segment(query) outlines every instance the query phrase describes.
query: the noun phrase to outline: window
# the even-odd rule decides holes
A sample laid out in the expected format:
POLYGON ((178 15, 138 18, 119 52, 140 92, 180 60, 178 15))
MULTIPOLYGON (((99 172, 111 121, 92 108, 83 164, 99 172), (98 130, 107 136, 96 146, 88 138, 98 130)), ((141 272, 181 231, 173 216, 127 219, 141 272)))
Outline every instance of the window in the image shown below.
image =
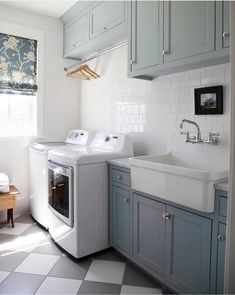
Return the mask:
POLYGON ((37 134, 37 55, 37 42, 36 40, 0 33, 0 136, 33 136, 37 134))

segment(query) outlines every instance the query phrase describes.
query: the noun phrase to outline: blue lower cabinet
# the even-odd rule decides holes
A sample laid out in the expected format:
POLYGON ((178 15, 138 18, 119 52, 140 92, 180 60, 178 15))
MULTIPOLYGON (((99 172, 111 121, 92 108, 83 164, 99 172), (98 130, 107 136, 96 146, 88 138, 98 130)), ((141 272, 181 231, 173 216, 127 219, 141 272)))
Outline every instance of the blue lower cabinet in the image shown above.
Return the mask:
POLYGON ((170 285, 175 287, 176 291, 182 293, 193 293, 208 294, 210 291, 210 273, 211 251, 211 243, 212 221, 207 218, 169 206, 167 206, 167 212, 169 216, 166 222, 166 269, 165 276, 170 285))
POLYGON ((120 167, 111 166, 110 175, 110 205, 111 245, 135 263, 171 289, 180 294, 223 294, 224 284, 224 271, 226 238, 227 193, 220 190, 216 190, 215 197, 215 212, 211 214, 200 212, 175 205, 165 200, 164 202, 158 198, 132 191, 130 185, 130 172, 126 169, 120 169, 120 167))
POLYGON ((112 225, 111 240, 112 246, 125 252, 130 255, 130 206, 131 200, 129 191, 112 185, 111 203, 111 207, 112 212, 111 221, 112 225))
POLYGON ((133 256, 136 261, 146 266, 156 273, 160 274, 164 274, 164 266, 165 232, 165 221, 162 216, 166 205, 163 204, 138 195, 134 195, 133 203, 133 256))
POLYGON ((218 226, 217 246, 217 261, 216 284, 216 293, 219 294, 223 294, 224 292, 224 276, 225 258, 225 254, 226 238, 225 240, 226 234, 226 224, 222 223, 219 223, 218 226))

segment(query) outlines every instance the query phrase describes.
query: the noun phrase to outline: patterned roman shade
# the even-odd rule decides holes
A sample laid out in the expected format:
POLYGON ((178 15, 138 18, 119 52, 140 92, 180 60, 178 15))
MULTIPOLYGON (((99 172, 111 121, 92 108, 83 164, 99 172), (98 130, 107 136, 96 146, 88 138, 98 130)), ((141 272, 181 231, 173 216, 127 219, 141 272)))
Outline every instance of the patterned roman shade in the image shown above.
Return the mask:
POLYGON ((37 41, 35 40, 0 33, 0 93, 15 94, 32 95, 36 93, 37 89, 37 41))

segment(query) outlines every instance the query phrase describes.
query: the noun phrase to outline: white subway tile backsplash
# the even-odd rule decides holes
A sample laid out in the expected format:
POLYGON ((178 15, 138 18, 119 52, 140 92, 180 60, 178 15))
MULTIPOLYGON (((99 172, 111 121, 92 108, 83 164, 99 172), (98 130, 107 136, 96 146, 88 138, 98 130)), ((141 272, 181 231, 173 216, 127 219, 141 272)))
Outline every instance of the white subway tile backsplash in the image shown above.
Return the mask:
MULTIPOLYGON (((200 126, 205 136, 209 131, 216 132, 220 132, 223 140, 228 144, 229 131, 230 101, 230 64, 224 64, 158 77, 152 81, 147 81, 131 78, 127 78, 127 48, 123 47, 109 54, 100 58, 98 64, 95 59, 89 63, 91 67, 96 67, 96 72, 103 72, 100 79, 96 81, 81 81, 81 127, 96 130, 110 130, 121 132, 129 133, 133 140, 136 153, 155 153, 163 151, 167 148, 167 143, 171 133, 176 131, 179 132, 179 125, 182 119, 185 118, 196 121, 200 126), (224 115, 195 115, 194 104, 194 88, 206 87, 213 85, 224 85, 224 115), (111 67, 109 62, 112 61, 111 67)), ((185 129, 190 127, 185 125, 185 129)))

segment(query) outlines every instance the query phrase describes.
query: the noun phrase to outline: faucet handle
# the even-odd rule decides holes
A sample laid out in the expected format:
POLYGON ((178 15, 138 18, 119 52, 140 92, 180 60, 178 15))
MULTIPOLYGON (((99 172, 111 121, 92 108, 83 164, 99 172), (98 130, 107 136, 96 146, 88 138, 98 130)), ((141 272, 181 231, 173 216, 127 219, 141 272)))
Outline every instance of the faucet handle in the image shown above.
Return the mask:
POLYGON ((214 145, 218 145, 220 142, 220 137, 219 139, 220 133, 215 133, 209 132, 209 135, 208 142, 214 144, 214 145))
POLYGON ((215 137, 219 137, 220 135, 220 133, 214 133, 210 132, 209 135, 215 137))
POLYGON ((220 133, 219 132, 215 133, 209 132, 209 137, 219 137, 220 135, 220 133))

